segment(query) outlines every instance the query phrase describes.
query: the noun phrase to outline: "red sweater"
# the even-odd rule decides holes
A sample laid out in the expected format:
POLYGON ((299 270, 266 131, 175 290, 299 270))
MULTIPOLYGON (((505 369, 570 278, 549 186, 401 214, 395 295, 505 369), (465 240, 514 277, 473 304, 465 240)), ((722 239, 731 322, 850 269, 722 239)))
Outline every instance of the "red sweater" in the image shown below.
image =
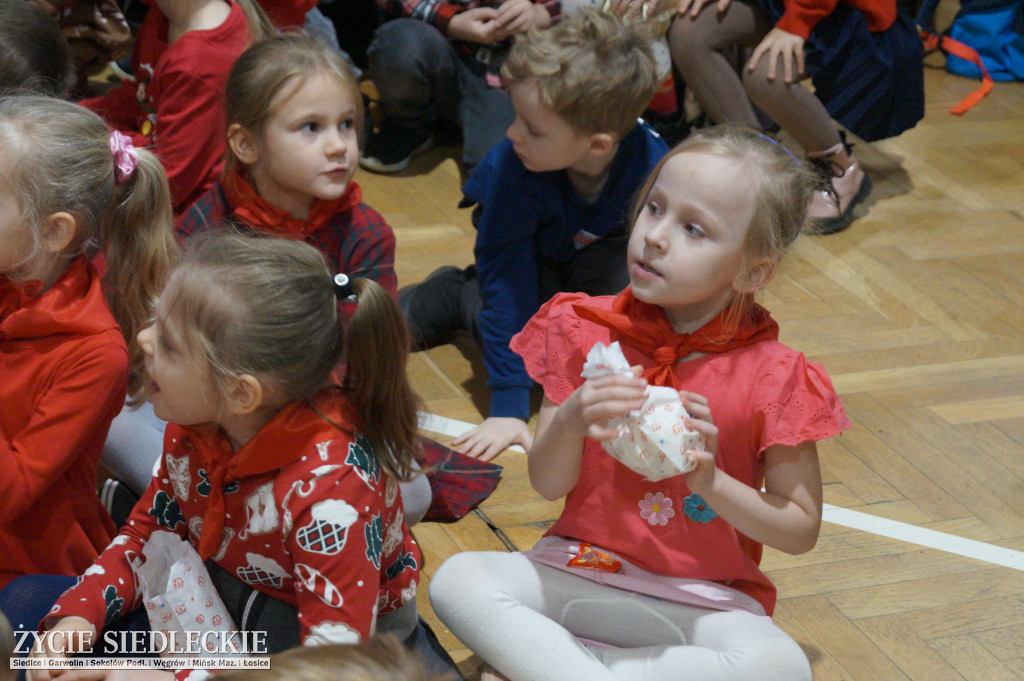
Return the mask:
POLYGON ((167 171, 175 214, 179 214, 211 186, 221 173, 226 148, 224 91, 231 66, 251 41, 244 13, 239 5, 232 4, 230 15, 216 29, 188 31, 171 44, 167 45, 168 21, 156 6, 151 7, 138 33, 133 59, 136 82, 127 81, 103 97, 83 100, 79 104, 104 116, 113 127, 131 136, 136 146, 150 147, 159 157, 167 171))
POLYGON ((97 469, 110 422, 123 407, 128 373, 128 357, 125 341, 107 306, 95 268, 82 256, 73 262, 54 286, 36 298, 26 294, 25 289, 0 275, 0 446, 0 588, 16 576, 35 573, 77 575, 86 569, 113 537, 116 529, 96 493, 97 469))
MULTIPOLYGON (((775 26, 791 34, 800 36, 806 40, 817 23, 833 11, 840 0, 784 0, 785 11, 775 26)), ((841 0, 844 3, 863 13, 872 32, 884 32, 895 22, 897 13, 895 0, 841 0)))

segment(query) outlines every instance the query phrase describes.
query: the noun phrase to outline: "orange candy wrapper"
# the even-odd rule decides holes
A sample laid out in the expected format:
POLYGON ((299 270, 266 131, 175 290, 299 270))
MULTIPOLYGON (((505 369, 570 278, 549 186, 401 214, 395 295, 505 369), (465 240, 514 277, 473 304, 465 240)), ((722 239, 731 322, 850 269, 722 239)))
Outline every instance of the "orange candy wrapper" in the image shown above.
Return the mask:
POLYGON ((568 561, 567 566, 573 567, 593 569, 604 572, 615 573, 622 571, 622 562, 612 558, 609 554, 593 548, 589 543, 580 542, 577 555, 568 561))

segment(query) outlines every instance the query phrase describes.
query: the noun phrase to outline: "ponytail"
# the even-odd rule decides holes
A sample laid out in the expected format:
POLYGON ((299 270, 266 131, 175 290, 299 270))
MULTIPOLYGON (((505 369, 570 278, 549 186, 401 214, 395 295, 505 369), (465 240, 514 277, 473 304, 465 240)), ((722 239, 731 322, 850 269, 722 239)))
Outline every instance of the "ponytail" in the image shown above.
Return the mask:
POLYGON ((383 468, 403 481, 417 473, 413 463, 418 454, 417 413, 419 402, 405 374, 411 339, 396 301, 384 288, 369 279, 355 279, 351 284, 358 301, 352 318, 345 323, 330 269, 321 251, 304 242, 249 232, 209 231, 191 242, 182 262, 172 275, 173 312, 186 345, 200 350, 208 360, 212 379, 224 391, 232 379, 247 373, 267 382, 283 404, 309 398, 331 381, 331 375, 341 362, 346 366, 342 386, 355 411, 357 424, 383 468))
POLYGON ((382 467, 402 480, 410 479, 417 471, 413 465, 419 451, 418 416, 419 399, 408 380, 407 363, 411 339, 399 307, 391 294, 373 280, 355 278, 353 285, 358 303, 345 331, 345 361, 346 369, 344 385, 363 420, 363 431, 377 454, 382 467))
POLYGON ((247 22, 252 44, 257 43, 268 38, 276 33, 276 29, 265 12, 255 0, 234 0, 242 9, 247 22))
POLYGON ((24 266, 28 278, 38 278, 32 272, 60 272, 69 261, 82 256, 91 258, 103 251, 110 269, 104 278, 104 290, 115 319, 121 325, 129 351, 131 373, 129 383, 130 404, 138 404, 148 379, 135 334, 154 313, 156 299, 176 252, 169 190, 164 170, 154 154, 138 148, 135 169, 120 168, 112 154, 110 131, 97 114, 68 101, 34 95, 19 95, 0 98, 0 164, 5 172, 4 180, 19 197, 25 225, 30 228, 35 245, 24 266), (76 232, 69 246, 60 254, 46 253, 41 247, 39 234, 48 216, 61 211, 72 214, 76 222, 76 232))
POLYGON ((101 240, 105 245, 108 270, 103 282, 111 310, 128 341, 131 372, 128 389, 130 405, 135 406, 144 400, 143 389, 148 383, 142 348, 135 340, 136 335, 153 317, 157 300, 166 281, 170 266, 177 252, 177 245, 173 237, 173 217, 169 187, 164 169, 155 155, 145 149, 137 149, 138 163, 132 175, 119 187, 121 191, 120 202, 116 205, 103 225, 101 240))

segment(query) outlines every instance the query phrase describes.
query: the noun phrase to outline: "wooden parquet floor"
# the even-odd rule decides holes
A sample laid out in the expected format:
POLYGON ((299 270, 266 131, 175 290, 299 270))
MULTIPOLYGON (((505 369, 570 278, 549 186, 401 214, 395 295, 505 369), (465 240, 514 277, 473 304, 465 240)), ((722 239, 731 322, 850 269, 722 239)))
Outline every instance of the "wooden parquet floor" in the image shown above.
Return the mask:
MULTIPOLYGON (((767 549, 763 566, 780 590, 776 621, 804 647, 819 681, 1024 681, 1024 84, 999 84, 984 102, 960 118, 947 111, 977 84, 946 74, 933 54, 926 70, 927 116, 923 122, 897 139, 857 146, 856 153, 875 180, 875 191, 848 232, 827 237, 802 236, 762 300, 781 324, 783 341, 826 366, 853 422, 852 430, 820 446, 827 516, 816 549, 797 557, 767 549)), ((454 149, 440 149, 420 157, 399 177, 359 174, 367 202, 382 212, 397 232, 399 284, 415 283, 443 264, 470 264, 474 234, 466 211, 455 209, 460 193, 454 149)), ((423 611, 470 679, 476 677, 478 660, 433 617, 425 591, 431 575, 446 557, 463 550, 528 549, 561 508, 536 496, 526 479, 524 453, 509 450, 496 459, 506 470, 497 491, 475 512, 454 525, 423 523, 414 530, 427 556, 420 600, 423 611)), ((488 403, 479 353, 466 343, 415 355, 411 364, 415 382, 431 413, 466 422, 479 423, 488 403)))

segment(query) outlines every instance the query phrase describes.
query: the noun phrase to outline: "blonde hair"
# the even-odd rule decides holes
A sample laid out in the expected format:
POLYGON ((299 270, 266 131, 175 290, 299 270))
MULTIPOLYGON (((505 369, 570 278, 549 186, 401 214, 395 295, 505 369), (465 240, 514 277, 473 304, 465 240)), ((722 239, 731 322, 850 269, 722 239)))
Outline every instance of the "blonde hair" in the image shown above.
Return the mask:
POLYGON ((29 254, 11 275, 20 279, 44 279, 47 285, 73 258, 104 252, 108 267, 103 284, 112 313, 125 336, 129 349, 131 372, 128 390, 135 404, 141 401, 148 379, 142 353, 135 334, 153 317, 156 302, 178 249, 172 231, 173 219, 170 194, 164 169, 155 155, 138 148, 138 163, 132 175, 121 184, 116 183, 108 129, 97 114, 69 102, 35 95, 19 95, 0 99, 0 180, 12 189, 22 213, 23 236, 30 243, 29 254), (47 254, 42 247, 50 216, 63 211, 75 217, 75 234, 69 246, 60 254, 47 254))
POLYGON ((583 8, 549 29, 532 29, 515 43, 502 67, 502 76, 508 85, 531 80, 537 85, 540 103, 559 115, 577 131, 584 134, 607 132, 623 137, 632 129, 659 85, 657 70, 651 49, 652 36, 643 25, 625 25, 617 16, 583 8))
POLYGON ((240 6, 245 16, 252 43, 256 43, 268 38, 276 33, 276 28, 259 4, 254 0, 231 0, 240 6))
POLYGON ((309 397, 329 381, 332 371, 343 361, 346 366, 343 385, 361 420, 359 425, 384 469, 404 480, 414 475, 413 461, 418 450, 418 399, 405 375, 410 339, 401 312, 391 294, 370 279, 353 279, 353 288, 359 304, 347 325, 341 318, 331 272, 321 252, 309 244, 247 232, 215 231, 198 237, 173 273, 165 295, 171 296, 168 314, 178 323, 186 343, 208 361, 215 385, 225 394, 228 380, 248 373, 267 383, 286 403, 309 397))
POLYGON ((269 669, 234 671, 218 675, 224 681, 452 681, 452 676, 429 673, 418 660, 391 635, 380 635, 360 644, 342 645, 302 646, 271 656, 271 664, 269 669))
MULTIPOLYGON (((357 79, 350 66, 341 55, 318 39, 302 32, 292 32, 278 35, 249 47, 236 61, 230 72, 226 88, 227 127, 238 125, 257 140, 262 140, 267 125, 281 100, 279 94, 287 88, 293 92, 310 78, 323 74, 334 76, 350 92, 356 107, 355 129, 361 140, 364 124, 364 106, 357 79)), ((225 174, 234 169, 239 163, 229 143, 225 163, 225 174)))
MULTIPOLYGON (((742 267, 749 273, 755 263, 765 260, 778 264, 801 231, 816 182, 815 175, 780 143, 751 128, 729 123, 697 130, 665 155, 652 171, 638 193, 631 224, 635 223, 664 165, 673 157, 683 153, 701 153, 735 160, 748 171, 747 177, 750 181, 749 194, 754 205, 754 213, 747 233, 742 267)), ((753 293, 738 294, 732 305, 736 321, 753 303, 753 293)))

